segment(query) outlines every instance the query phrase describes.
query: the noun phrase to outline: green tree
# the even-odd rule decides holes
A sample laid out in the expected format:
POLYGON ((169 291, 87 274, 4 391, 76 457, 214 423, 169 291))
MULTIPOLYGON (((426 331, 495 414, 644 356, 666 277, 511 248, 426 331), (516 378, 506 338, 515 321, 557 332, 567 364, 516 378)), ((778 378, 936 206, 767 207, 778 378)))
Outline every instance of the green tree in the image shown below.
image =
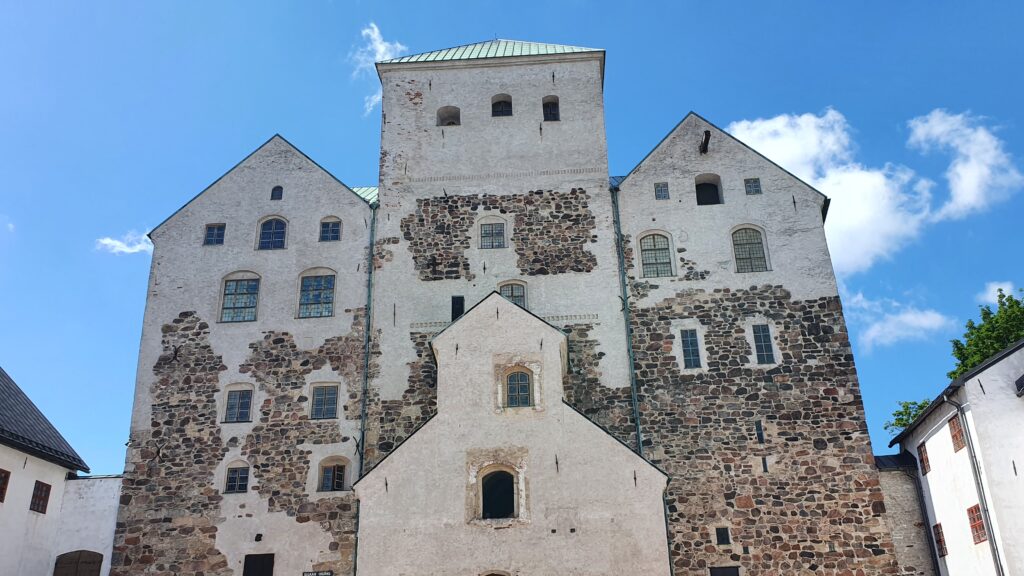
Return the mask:
POLYGON ((918 402, 914 401, 903 401, 899 402, 899 408, 893 412, 892 417, 893 419, 884 423, 884 428, 894 436, 903 430, 913 422, 930 404, 932 400, 926 399, 918 402))
POLYGON ((953 354, 957 361, 956 367, 948 373, 949 378, 954 379, 969 371, 997 353, 1024 337, 1024 300, 1005 293, 1000 289, 997 294, 997 307, 994 312, 988 304, 980 307, 981 319, 979 323, 969 320, 966 324, 966 330, 963 340, 956 339, 952 340, 953 354))

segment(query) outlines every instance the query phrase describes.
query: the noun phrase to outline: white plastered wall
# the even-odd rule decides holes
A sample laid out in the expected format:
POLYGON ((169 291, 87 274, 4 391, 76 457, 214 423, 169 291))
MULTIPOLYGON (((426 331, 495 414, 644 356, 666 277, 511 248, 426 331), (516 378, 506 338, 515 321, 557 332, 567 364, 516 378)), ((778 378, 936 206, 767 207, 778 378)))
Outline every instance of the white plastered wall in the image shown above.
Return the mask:
POLYGON ((64 496, 60 514, 60 527, 58 535, 54 542, 54 556, 74 551, 86 550, 103 554, 103 561, 100 574, 106 576, 110 569, 114 533, 121 490, 121 476, 100 476, 71 479, 64 482, 64 496))
POLYGON ((61 521, 61 510, 64 494, 64 482, 69 470, 45 460, 40 459, 5 445, 0 445, 0 468, 11 472, 4 502, 0 503, 0 574, 9 575, 44 576, 52 573, 61 521), (36 481, 44 482, 51 487, 46 513, 35 512, 29 509, 36 481))

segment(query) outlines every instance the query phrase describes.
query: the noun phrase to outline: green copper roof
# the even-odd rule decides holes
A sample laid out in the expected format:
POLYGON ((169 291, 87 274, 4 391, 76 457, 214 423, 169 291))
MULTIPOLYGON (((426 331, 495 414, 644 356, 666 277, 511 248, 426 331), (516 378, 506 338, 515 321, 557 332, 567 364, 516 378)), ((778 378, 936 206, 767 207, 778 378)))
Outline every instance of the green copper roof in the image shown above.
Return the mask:
POLYGON ((581 47, 542 43, 497 39, 488 41, 401 57, 382 61, 381 64, 448 61, 506 57, 547 55, 592 52, 603 52, 603 49, 581 47))
POLYGON ((378 197, 378 187, 374 186, 375 187, 356 187, 350 188, 353 192, 371 204, 377 201, 378 197))

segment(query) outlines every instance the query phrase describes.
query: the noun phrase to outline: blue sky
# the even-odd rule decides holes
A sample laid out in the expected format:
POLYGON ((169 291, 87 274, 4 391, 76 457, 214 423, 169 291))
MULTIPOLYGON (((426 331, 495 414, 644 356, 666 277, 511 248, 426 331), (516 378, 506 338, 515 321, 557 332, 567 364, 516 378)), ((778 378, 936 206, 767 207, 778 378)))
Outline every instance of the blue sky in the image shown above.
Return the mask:
POLYGON ((364 114, 366 100, 378 87, 375 74, 357 71, 359 49, 369 47, 362 31, 376 23, 384 50, 412 53, 500 37, 607 48, 606 115, 611 172, 626 174, 690 109, 729 129, 833 197, 827 230, 840 278, 875 451, 886 452, 883 423, 898 400, 932 397, 944 386, 952 361, 948 340, 959 335, 989 282, 1024 285, 1019 234, 1024 205, 1024 126, 1020 117, 1024 53, 1017 38, 1024 6, 1016 2, 663 2, 350 2, 301 2, 10 2, 0 22, 0 362, 98 473, 120 473, 128 432, 149 259, 137 236, 154 226, 273 134, 280 133, 349 185, 375 185, 379 144, 379 106, 364 114))

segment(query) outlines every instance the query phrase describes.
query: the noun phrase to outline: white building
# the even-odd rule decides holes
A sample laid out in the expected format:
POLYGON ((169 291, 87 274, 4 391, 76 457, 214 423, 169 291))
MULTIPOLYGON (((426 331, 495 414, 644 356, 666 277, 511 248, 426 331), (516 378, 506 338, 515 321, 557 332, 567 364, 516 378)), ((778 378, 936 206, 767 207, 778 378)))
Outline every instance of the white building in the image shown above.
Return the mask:
POLYGON ((919 417, 890 443, 915 456, 918 463, 918 475, 939 568, 943 576, 1004 576, 1024 574, 1024 505, 1020 496, 1024 493, 1024 397, 1024 343, 1022 339, 952 382, 919 417))
POLYGON ((120 477, 77 477, 77 471, 88 471, 88 467, 62 436, 7 374, 0 368, 0 576, 105 576, 110 568, 112 540, 120 493, 120 477))

